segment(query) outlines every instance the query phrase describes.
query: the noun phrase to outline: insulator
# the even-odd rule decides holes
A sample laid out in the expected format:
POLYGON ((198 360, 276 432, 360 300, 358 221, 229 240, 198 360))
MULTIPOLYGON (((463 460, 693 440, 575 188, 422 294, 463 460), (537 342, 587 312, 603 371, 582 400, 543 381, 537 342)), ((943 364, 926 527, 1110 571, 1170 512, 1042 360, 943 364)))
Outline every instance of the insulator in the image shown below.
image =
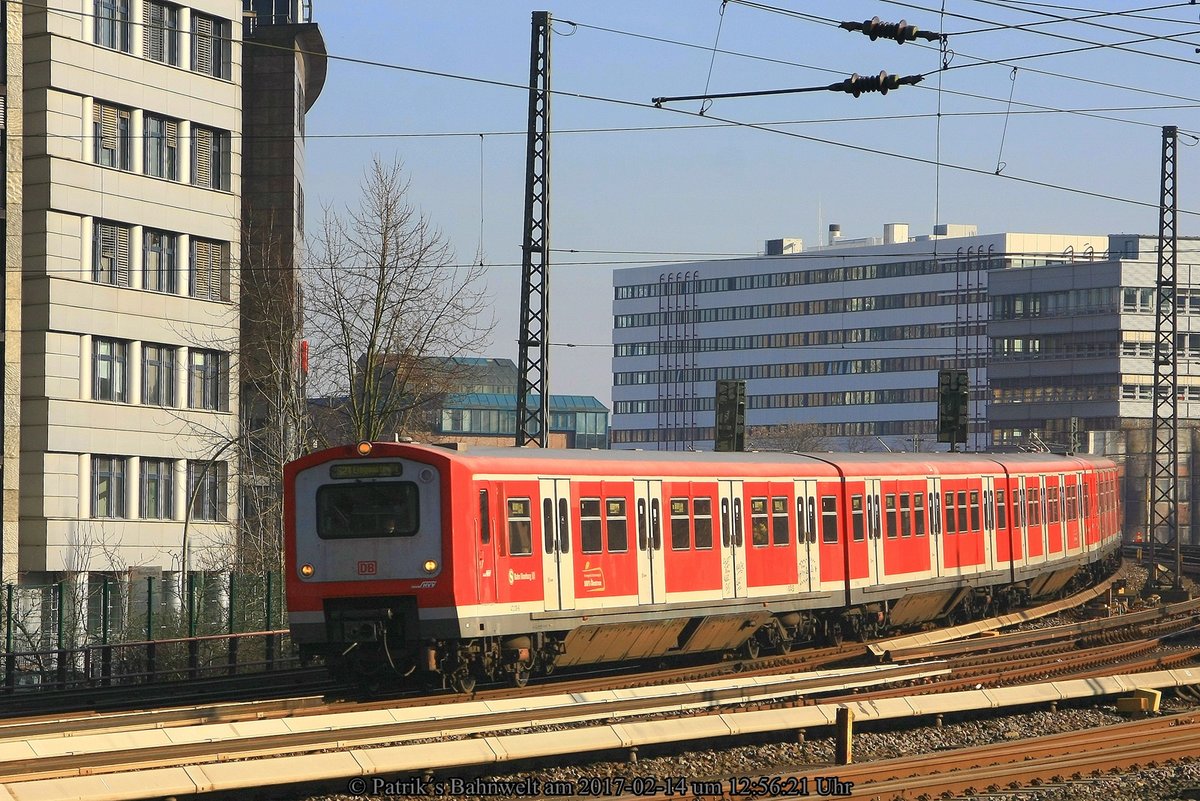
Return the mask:
POLYGON ((891 89, 897 88, 900 84, 899 76, 889 75, 885 71, 881 71, 878 76, 860 76, 856 73, 840 85, 840 90, 851 94, 856 98, 864 93, 879 92, 884 95, 891 89))
POLYGON ((913 41, 918 38, 935 41, 942 37, 938 34, 921 32, 916 25, 909 25, 904 19, 897 23, 891 23, 883 22, 877 16, 861 23, 853 22, 842 22, 839 27, 851 31, 860 31, 866 35, 873 41, 880 39, 890 39, 902 44, 907 41, 913 41))

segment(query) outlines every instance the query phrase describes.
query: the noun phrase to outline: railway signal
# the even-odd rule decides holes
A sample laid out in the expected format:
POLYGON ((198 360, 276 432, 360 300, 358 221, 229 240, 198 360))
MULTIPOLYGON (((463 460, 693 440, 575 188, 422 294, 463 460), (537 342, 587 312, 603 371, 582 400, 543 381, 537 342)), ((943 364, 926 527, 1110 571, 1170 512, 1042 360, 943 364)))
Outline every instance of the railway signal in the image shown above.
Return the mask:
POLYGON ((969 395, 969 382, 967 370, 959 369, 943 369, 939 371, 938 392, 938 442, 949 442, 953 451, 957 443, 966 443, 967 433, 969 395))

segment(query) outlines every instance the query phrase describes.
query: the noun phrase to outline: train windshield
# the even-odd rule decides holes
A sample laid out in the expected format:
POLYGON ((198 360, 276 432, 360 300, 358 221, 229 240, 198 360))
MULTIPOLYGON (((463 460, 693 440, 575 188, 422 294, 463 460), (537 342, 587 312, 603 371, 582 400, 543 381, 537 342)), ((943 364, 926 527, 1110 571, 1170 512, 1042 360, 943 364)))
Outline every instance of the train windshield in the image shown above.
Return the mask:
POLYGON ((339 539, 409 537, 416 535, 419 528, 419 495, 416 483, 391 481, 325 485, 319 488, 316 496, 317 534, 322 539, 339 539))

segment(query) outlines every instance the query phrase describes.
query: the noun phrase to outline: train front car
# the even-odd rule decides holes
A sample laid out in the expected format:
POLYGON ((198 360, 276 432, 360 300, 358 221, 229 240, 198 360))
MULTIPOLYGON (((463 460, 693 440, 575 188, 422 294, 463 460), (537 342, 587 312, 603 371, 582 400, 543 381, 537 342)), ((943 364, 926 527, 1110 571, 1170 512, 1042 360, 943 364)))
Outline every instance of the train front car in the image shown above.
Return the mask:
POLYGON ((436 453, 392 443, 365 443, 313 453, 285 467, 285 539, 289 617, 293 640, 305 661, 319 655, 332 672, 361 682, 384 670, 404 675, 423 668, 421 644, 429 610, 453 606, 450 572, 448 460, 436 453))

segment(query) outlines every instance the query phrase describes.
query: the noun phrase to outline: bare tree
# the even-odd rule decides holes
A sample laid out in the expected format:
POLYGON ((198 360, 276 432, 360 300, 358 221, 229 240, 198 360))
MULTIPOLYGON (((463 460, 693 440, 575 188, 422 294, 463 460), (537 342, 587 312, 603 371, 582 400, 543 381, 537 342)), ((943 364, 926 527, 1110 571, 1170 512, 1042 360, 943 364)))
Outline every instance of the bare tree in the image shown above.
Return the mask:
POLYGON ((245 572, 279 571, 282 567, 283 494, 282 481, 284 464, 304 454, 309 444, 307 404, 304 397, 303 302, 290 219, 279 219, 274 210, 245 209, 239 277, 240 287, 240 414, 237 453, 241 510, 236 567, 245 572))
POLYGON ((792 452, 806 452, 825 451, 829 449, 827 439, 822 435, 820 427, 813 423, 789 423, 781 425, 752 427, 749 431, 747 449, 792 452))
POLYGON ((321 229, 310 244, 311 256, 305 278, 306 321, 312 343, 309 395, 328 398, 325 415, 344 420, 344 426, 316 425, 346 441, 377 440, 424 427, 423 411, 435 397, 453 387, 455 358, 476 351, 485 344, 494 321, 486 318, 482 265, 455 265, 446 239, 409 200, 409 186, 399 162, 386 164, 377 157, 364 173, 359 204, 342 215, 326 208, 321 229))

